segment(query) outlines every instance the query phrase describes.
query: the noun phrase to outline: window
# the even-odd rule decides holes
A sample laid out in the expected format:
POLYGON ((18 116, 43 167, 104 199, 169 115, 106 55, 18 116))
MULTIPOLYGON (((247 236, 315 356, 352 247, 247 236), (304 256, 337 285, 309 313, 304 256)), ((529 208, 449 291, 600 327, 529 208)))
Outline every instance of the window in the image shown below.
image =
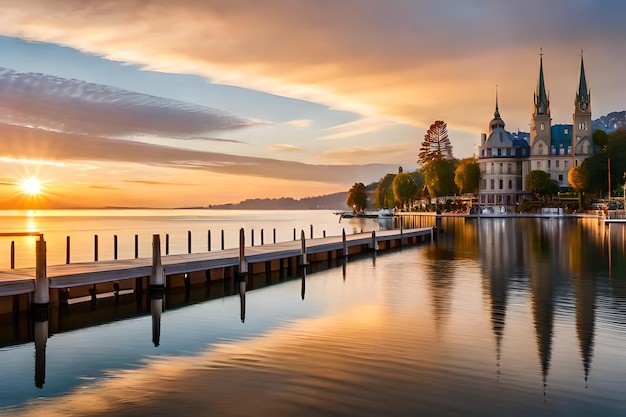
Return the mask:
POLYGON ((499 173, 502 174, 503 172, 503 163, 500 163, 499 169, 499 173))
POLYGON ((551 167, 551 160, 548 160, 547 163, 547 168, 550 169, 551 167))
POLYGON ((543 144, 539 144, 538 147, 538 155, 543 155, 543 144))
POLYGON ((561 161, 557 160, 555 162, 556 168, 559 168, 559 162, 561 161))
POLYGON ((491 183, 490 183, 492 191, 495 187, 495 180, 493 179, 491 179, 491 183))
POLYGON ((503 189, 503 181, 501 178, 499 181, 499 189, 503 189))
POLYGON ((497 150, 497 156, 502 156, 502 151, 499 147, 497 150))
POLYGON ((541 161, 537 161, 536 164, 537 169, 541 169, 541 161))
POLYGON ((564 134, 567 135, 569 133, 569 129, 567 128, 564 129, 564 134))
POLYGON ((558 178, 559 182, 561 182, 563 181, 563 174, 559 174, 559 180, 558 178))
POLYGON ((540 130, 543 131, 545 130, 545 126, 544 123, 541 123, 540 126, 540 130))
POLYGON ((508 189, 512 189, 513 188, 512 181, 513 180, 509 180, 508 185, 508 189))
POLYGON ((564 167, 567 168, 568 168, 569 164, 569 162, 570 161, 566 160, 564 162, 564 167))
POLYGON ((507 163, 507 173, 510 174, 511 174, 511 163, 507 163))
POLYGON ((493 175, 494 171, 494 164, 492 161, 491 166, 491 172, 493 175))

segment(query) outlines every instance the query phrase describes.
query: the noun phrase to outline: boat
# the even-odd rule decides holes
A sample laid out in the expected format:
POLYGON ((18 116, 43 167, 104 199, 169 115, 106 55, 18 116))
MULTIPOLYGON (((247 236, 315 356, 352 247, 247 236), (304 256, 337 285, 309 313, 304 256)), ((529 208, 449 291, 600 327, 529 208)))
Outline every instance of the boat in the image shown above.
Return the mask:
POLYGON ((388 208, 384 208, 379 211, 378 218, 393 218, 394 216, 394 214, 392 210, 388 208))

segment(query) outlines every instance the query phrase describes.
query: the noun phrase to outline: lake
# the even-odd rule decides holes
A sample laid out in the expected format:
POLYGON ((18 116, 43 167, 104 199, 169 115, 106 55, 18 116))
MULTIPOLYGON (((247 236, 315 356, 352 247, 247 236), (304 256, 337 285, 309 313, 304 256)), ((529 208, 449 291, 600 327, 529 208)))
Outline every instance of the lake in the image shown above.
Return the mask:
MULTIPOLYGON (((0 347, 0 415, 84 416, 195 415, 251 416, 382 416, 433 415, 458 416, 621 416, 626 414, 626 246, 624 224, 603 225, 592 219, 526 219, 444 219, 439 241, 349 257, 348 261, 315 266, 288 278, 255 278, 244 295, 236 285, 194 290, 190 297, 167 293, 161 305, 134 303, 71 306, 43 327, 11 327, 11 319, 2 319, 3 343, 0 347)), ((36 218, 37 230, 45 233, 49 253, 56 233, 64 254, 65 235, 85 234, 84 257, 93 257, 93 234, 129 236, 142 233, 172 233, 178 251, 186 251, 188 229, 199 235, 197 245, 206 244, 206 230, 275 228, 284 241, 290 238, 294 228, 307 231, 312 224, 316 234, 377 228, 376 221, 341 222, 330 212, 273 212, 201 213, 181 211, 160 212, 92 215, 36 218)), ((7 222, 19 229, 18 219, 7 222)))

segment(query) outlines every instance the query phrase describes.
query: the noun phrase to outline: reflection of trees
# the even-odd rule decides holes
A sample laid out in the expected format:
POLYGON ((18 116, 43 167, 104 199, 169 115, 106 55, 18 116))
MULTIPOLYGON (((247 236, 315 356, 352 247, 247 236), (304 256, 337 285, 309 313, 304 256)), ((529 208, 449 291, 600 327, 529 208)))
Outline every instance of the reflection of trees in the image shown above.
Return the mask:
POLYGON ((429 261, 426 265, 429 285, 435 322, 435 325, 439 331, 451 312, 452 294, 456 264, 454 260, 455 251, 439 245, 430 245, 423 254, 429 261))

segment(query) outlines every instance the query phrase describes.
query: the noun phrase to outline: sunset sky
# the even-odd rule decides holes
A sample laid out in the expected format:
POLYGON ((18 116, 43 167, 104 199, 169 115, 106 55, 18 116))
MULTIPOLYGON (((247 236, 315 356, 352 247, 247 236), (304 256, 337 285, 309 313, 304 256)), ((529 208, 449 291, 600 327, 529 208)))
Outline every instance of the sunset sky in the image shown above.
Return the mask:
POLYGON ((593 118, 626 109, 626 84, 622 69, 626 67, 626 2, 615 0, 492 0, 336 0, 244 0, 178 1, 0 0, 3 15, 0 37, 0 208, 129 206, 182 207, 225 203, 260 197, 306 197, 348 190, 354 182, 370 183, 399 168, 414 170, 419 146, 429 125, 438 119, 447 122, 456 158, 472 156, 493 115, 496 84, 501 114, 509 131, 528 131, 541 50, 554 123, 571 123, 582 49, 591 94, 593 118), (40 181, 40 191, 33 184, 22 186, 26 180, 40 181))

